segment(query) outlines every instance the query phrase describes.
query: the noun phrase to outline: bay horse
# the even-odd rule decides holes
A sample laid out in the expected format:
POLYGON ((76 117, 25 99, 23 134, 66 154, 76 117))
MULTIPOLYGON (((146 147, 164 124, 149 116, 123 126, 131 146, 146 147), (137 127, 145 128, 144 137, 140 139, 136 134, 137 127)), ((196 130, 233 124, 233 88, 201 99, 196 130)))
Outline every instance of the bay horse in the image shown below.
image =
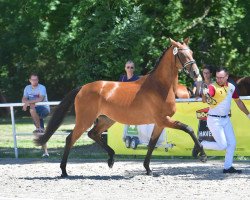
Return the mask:
POLYGON ((229 82, 233 83, 236 87, 237 91, 240 97, 241 96, 250 96, 250 76, 244 77, 239 77, 232 74, 230 74, 229 77, 229 82))
POLYGON ((66 169, 67 160, 70 150, 74 144, 87 129, 96 121, 94 127, 88 132, 88 136, 99 144, 102 148, 106 150, 109 156, 108 165, 111 169, 114 163, 114 157, 115 153, 113 149, 104 142, 101 137, 102 132, 106 130, 113 125, 116 121, 125 124, 130 124, 137 125, 154 123, 155 125, 151 138, 148 145, 148 150, 143 164, 147 175, 153 174, 149 166, 151 156, 161 132, 166 127, 182 130, 189 134, 195 143, 196 151, 198 151, 201 161, 206 161, 207 157, 192 128, 184 123, 170 119, 176 111, 175 98, 175 92, 178 79, 178 70, 181 69, 192 78, 199 76, 199 70, 193 57, 192 52, 188 46, 189 39, 187 38, 181 43, 170 39, 171 46, 164 51, 152 71, 135 82, 123 82, 101 81, 92 82, 75 89, 68 93, 57 107, 50 120, 44 134, 35 139, 36 145, 42 145, 46 143, 60 125, 70 106, 73 104, 75 105, 76 122, 73 131, 67 137, 64 152, 60 166, 62 172, 61 177, 68 177, 66 169))
POLYGON ((176 98, 185 99, 191 98, 193 96, 193 92, 188 88, 184 85, 179 83, 178 82, 176 89, 176 98))
POLYGON ((238 88, 238 92, 240 96, 250 96, 250 76, 246 77, 243 77, 237 80, 236 83, 238 88))

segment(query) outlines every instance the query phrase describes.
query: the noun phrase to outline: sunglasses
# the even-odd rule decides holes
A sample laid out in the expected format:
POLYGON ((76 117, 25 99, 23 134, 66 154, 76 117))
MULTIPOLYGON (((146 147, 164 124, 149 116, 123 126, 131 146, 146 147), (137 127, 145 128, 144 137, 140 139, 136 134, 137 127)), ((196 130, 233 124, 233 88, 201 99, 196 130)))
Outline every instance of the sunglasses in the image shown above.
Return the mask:
POLYGON ((130 69, 134 69, 134 67, 132 66, 128 66, 125 68, 130 69))
POLYGON ((216 79, 223 79, 227 76, 221 77, 217 77, 216 75, 216 79))

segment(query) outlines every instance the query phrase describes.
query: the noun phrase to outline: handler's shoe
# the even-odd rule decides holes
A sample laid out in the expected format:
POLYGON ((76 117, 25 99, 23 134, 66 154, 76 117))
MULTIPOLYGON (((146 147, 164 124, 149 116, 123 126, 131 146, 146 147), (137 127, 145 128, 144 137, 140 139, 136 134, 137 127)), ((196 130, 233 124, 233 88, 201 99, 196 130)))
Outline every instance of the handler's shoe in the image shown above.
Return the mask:
POLYGON ((237 170, 233 167, 228 168, 230 169, 223 169, 223 173, 231 173, 229 174, 233 173, 236 173, 241 174, 242 172, 242 170, 237 170))

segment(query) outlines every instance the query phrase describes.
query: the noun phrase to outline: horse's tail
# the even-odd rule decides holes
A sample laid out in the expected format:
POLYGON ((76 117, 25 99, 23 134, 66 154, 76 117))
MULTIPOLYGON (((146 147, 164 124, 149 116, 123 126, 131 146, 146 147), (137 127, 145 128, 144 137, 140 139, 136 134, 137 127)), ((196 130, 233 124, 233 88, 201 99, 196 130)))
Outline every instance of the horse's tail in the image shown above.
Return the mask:
POLYGON ((81 87, 78 87, 70 92, 65 96, 61 102, 57 107, 47 125, 44 135, 42 135, 33 140, 38 145, 44 145, 54 133, 58 128, 61 124, 67 112, 70 107, 74 102, 74 100, 79 91, 80 91, 81 87))

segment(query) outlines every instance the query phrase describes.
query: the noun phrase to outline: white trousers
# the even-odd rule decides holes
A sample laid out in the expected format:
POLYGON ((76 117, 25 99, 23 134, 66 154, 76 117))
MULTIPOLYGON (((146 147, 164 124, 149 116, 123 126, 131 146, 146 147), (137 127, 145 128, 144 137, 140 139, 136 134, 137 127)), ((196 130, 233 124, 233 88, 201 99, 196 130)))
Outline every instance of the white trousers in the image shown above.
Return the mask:
POLYGON ((232 166, 234 153, 236 145, 236 142, 234 133, 232 125, 229 117, 223 118, 208 116, 207 121, 207 123, 208 127, 212 134, 216 142, 202 141, 201 143, 205 149, 220 150, 226 150, 225 160, 224 165, 224 169, 228 169, 232 166))

